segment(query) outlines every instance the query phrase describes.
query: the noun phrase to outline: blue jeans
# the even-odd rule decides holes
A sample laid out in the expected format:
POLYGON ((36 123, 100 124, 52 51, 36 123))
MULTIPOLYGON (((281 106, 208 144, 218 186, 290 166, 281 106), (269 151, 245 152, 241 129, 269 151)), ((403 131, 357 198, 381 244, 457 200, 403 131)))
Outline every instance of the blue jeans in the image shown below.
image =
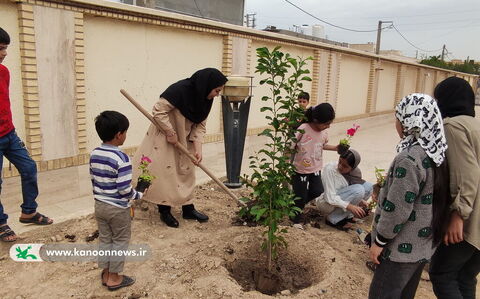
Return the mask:
MULTIPOLYGON (((0 137, 0 174, 3 166, 3 157, 5 156, 18 170, 21 176, 23 203, 21 206, 22 213, 29 214, 35 213, 37 206, 36 199, 38 195, 37 174, 37 169, 36 164, 30 157, 28 152, 25 147, 25 145, 18 136, 14 130, 4 136, 0 137)), ((8 215, 4 213, 3 206, 0 201, 0 225, 7 223, 8 215)), ((1 187, 2 181, 0 175, 0 195, 1 193, 1 187)))
MULTIPOLYGON (((357 205, 363 200, 367 200, 371 196, 373 188, 372 184, 368 182, 363 183, 365 184, 358 184, 350 185, 346 187, 339 190, 337 194, 342 200, 353 205, 357 205)), ((352 218, 353 214, 349 211, 345 211, 341 208, 336 208, 326 217, 331 223, 336 224, 346 218, 352 218)))

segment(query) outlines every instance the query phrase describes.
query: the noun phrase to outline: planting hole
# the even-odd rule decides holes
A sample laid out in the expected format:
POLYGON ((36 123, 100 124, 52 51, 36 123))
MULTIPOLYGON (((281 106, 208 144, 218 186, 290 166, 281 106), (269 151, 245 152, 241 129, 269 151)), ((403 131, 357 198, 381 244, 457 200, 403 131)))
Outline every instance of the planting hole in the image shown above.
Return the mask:
POLYGON ((291 293, 295 293, 300 290, 308 287, 315 283, 317 275, 313 273, 313 269, 304 264, 299 261, 295 261, 287 256, 280 256, 269 274, 266 268, 264 255, 247 259, 236 259, 230 262, 227 262, 226 266, 231 276, 242 286, 245 291, 256 290, 264 294, 273 295, 288 289, 291 293))

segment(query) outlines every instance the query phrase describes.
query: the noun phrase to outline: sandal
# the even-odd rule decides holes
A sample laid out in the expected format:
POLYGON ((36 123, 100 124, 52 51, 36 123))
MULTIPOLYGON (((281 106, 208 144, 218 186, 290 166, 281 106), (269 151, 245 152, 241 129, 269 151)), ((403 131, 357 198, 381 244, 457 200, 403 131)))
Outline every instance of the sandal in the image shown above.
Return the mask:
POLYGON ((121 288, 129 286, 135 283, 135 279, 125 275, 123 275, 123 278, 121 283, 117 285, 113 286, 109 286, 107 287, 109 291, 112 291, 117 290, 121 288))
POLYGON ((7 225, 2 225, 4 226, 0 226, 0 237, 3 242, 13 242, 17 241, 17 236, 13 230, 7 225), (14 238, 13 239, 9 239, 10 236, 14 236, 14 238))
POLYGON ((22 223, 28 224, 45 225, 49 225, 53 223, 53 220, 52 222, 48 222, 50 221, 50 218, 37 212, 35 215, 29 218, 24 218, 20 217, 19 220, 22 223))
POLYGON ((347 219, 343 219, 336 224, 331 223, 329 220, 325 220, 325 223, 330 226, 339 230, 347 232, 352 228, 351 223, 349 223, 347 219))
POLYGON ((105 268, 100 274, 101 282, 102 282, 102 286, 106 286, 108 285, 104 282, 103 281, 103 276, 105 272, 105 268))

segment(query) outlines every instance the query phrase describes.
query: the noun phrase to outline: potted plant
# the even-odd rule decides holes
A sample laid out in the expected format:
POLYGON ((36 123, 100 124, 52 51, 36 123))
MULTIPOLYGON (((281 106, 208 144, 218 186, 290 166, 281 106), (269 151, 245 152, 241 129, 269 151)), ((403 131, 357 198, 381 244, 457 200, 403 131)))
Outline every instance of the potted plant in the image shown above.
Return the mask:
POLYGON ((149 164, 153 162, 152 161, 149 157, 142 155, 142 156, 139 167, 138 167, 141 171, 141 173, 138 178, 137 185, 135 189, 140 192, 144 192, 151 184, 153 180, 153 179, 157 178, 155 176, 151 174, 148 168, 149 164))
POLYGON ((347 132, 347 137, 340 140, 337 148, 337 152, 340 156, 341 155, 347 151, 350 147, 350 143, 352 138, 360 127, 359 125, 355 124, 353 124, 352 128, 348 129, 347 132))
POLYGON ((375 170, 376 184, 373 185, 372 200, 369 204, 369 209, 371 210, 375 208, 377 204, 378 200, 378 196, 380 192, 380 189, 384 186, 386 181, 384 171, 385 173, 385 169, 382 169, 375 167, 375 170))

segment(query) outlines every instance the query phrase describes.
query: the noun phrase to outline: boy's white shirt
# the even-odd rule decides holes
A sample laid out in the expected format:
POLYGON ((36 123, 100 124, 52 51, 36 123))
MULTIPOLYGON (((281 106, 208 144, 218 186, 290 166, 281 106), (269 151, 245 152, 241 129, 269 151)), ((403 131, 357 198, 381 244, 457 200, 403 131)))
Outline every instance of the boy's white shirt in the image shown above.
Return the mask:
POLYGON ((336 194, 339 190, 343 188, 348 187, 348 182, 338 170, 338 162, 328 162, 322 170, 321 177, 324 189, 324 192, 321 197, 317 198, 317 202, 325 202, 333 206, 341 208, 345 211, 348 205, 348 202, 342 200, 340 196, 336 194))

